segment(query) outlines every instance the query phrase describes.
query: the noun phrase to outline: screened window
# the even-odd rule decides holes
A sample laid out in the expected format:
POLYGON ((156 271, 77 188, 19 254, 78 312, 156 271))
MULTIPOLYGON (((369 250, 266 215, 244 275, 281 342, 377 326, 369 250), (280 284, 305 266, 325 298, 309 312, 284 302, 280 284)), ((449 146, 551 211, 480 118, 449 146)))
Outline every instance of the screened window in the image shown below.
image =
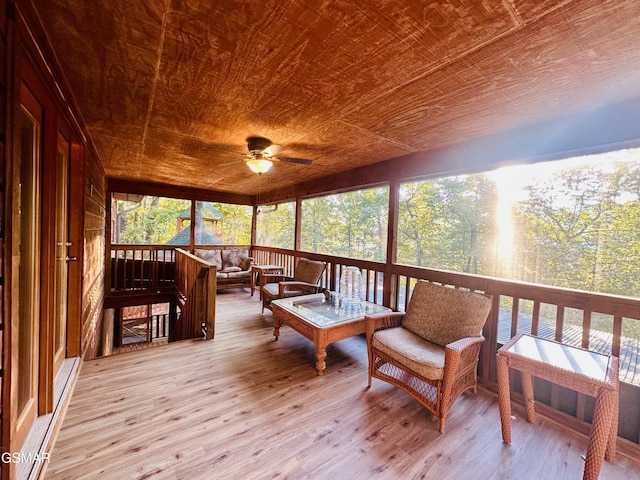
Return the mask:
POLYGON ((493 276, 563 287, 635 296, 640 294, 640 150, 628 150, 567 160, 509 167, 491 172, 402 184, 400 192, 397 259, 401 263, 493 276))
POLYGON ((303 250, 326 254, 367 260, 384 261, 386 254, 389 187, 378 187, 304 200, 302 204, 302 218, 301 241, 303 250))
POLYGON ((143 245, 166 244, 189 245, 189 239, 188 230, 190 223, 191 202, 187 200, 143 195, 114 193, 112 197, 112 244, 128 244, 143 245))
POLYGON ((227 244, 225 245, 249 245, 251 237, 251 227, 253 210, 251 206, 227 204, 223 203, 205 202, 196 201, 195 228, 195 245, 227 244))
POLYGON ((256 230, 256 245, 290 249, 294 249, 295 223, 295 202, 291 202, 274 205, 260 206, 258 210, 256 230))

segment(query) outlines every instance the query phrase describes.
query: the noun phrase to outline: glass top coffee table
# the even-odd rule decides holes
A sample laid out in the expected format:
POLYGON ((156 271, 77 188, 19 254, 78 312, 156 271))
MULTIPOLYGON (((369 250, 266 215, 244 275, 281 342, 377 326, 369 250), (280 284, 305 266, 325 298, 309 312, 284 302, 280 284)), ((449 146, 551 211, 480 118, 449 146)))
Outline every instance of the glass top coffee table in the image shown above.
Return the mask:
POLYGON ((313 342, 316 347, 316 367, 318 375, 322 375, 326 367, 326 347, 332 343, 365 332, 364 317, 375 313, 392 310, 386 307, 365 301, 346 304, 341 304, 334 295, 334 301, 327 299, 325 295, 321 293, 275 300, 272 303, 274 334, 276 340, 278 340, 280 327, 283 322, 313 342))

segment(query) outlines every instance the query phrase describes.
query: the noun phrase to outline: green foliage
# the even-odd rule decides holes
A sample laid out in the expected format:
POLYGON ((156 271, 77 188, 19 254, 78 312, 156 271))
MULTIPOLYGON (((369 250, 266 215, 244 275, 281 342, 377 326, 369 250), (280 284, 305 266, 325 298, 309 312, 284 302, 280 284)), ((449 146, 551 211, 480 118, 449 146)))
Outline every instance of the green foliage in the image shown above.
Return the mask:
MULTIPOLYGON (((491 174, 478 174, 402 184, 400 194, 397 255, 399 262, 450 270, 498 276, 556 286, 612 293, 636 297, 640 294, 640 162, 618 161, 613 157, 566 167, 552 175, 540 176, 514 171, 512 178, 501 178, 502 185, 495 184, 491 174), (524 185, 524 197, 506 206, 500 202, 500 188, 526 174, 524 185), (511 257, 506 256, 505 245, 500 244, 501 228, 508 224, 512 231, 511 257), (509 213, 512 218, 502 218, 509 213)), ((529 170, 543 172, 548 166, 540 163, 529 170)))
MULTIPOLYGON (((538 177, 549 165, 536 165, 525 173, 514 168, 511 178, 495 176, 499 183, 492 187, 491 173, 402 184, 400 195, 397 253, 399 262, 458 271, 493 275, 548 285, 638 297, 640 292, 640 162, 616 161, 616 154, 583 164, 570 166, 553 174, 538 177), (518 183, 521 178, 525 179, 520 197, 507 205, 501 203, 500 190, 512 182, 518 183), (500 231, 507 224, 512 230, 511 256, 506 254, 500 231)), ((593 312, 591 329, 612 332, 613 317, 593 312)), ((633 319, 622 319, 622 336, 640 338, 640 322, 633 319)), ((582 325, 582 311, 567 309, 564 316, 567 324, 582 325)), ((544 305, 540 315, 550 318, 555 317, 555 307, 546 309, 544 305)), ((527 307, 521 306, 521 313, 527 314, 527 307)), ((506 298, 504 308, 510 308, 506 298)))
POLYGON ((294 249, 295 221, 295 203, 291 202, 272 206, 260 206, 259 213, 257 219, 257 236, 256 243, 259 245, 290 249, 294 249))
POLYGON ((495 188, 491 181, 484 175, 452 177, 425 182, 415 182, 404 184, 401 189, 400 196, 398 232, 398 261, 402 263, 481 274, 489 274, 491 269, 495 236, 494 216, 497 198, 495 188))
MULTIPOLYGON (((172 240, 178 233, 179 219, 182 219, 182 229, 188 229, 190 225, 191 201, 160 197, 142 196, 139 202, 123 201, 115 201, 115 222, 117 226, 113 239, 114 243, 127 244, 154 245, 162 245, 172 240)), ((215 227, 208 221, 203 221, 203 217, 207 218, 213 214, 220 217, 212 234, 218 235, 225 244, 250 244, 252 213, 252 207, 218 203, 196 202, 196 228, 206 228, 210 230, 215 227)))
POLYGON ((223 203, 211 203, 217 209, 221 215, 222 219, 220 223, 220 236, 224 244, 231 245, 249 245, 251 242, 251 229, 253 210, 251 206, 227 204, 223 203))
POLYGON ((114 239, 115 243, 148 245, 157 244, 164 244, 177 234, 177 218, 190 208, 190 201, 169 198, 144 196, 140 202, 116 201, 115 220, 117 227, 114 239))
POLYGON ((388 188, 381 187, 310 199, 302 202, 302 250, 361 259, 384 261, 386 254, 387 224, 388 216, 388 188))
MULTIPOLYGON (((401 263, 508 278, 550 285, 639 297, 640 290, 640 161, 617 161, 614 153, 597 160, 567 167, 550 175, 537 175, 562 162, 529 166, 525 174, 514 169, 509 178, 492 173, 458 176, 402 184, 399 191, 397 261, 401 263), (505 203, 504 187, 523 179, 520 198, 505 203), (511 229, 510 246, 504 243, 506 226, 511 229)), ((302 200, 301 249, 309 251, 352 258, 384 261, 386 256, 389 188, 381 187, 302 200)), ((136 244, 164 244, 175 235, 179 216, 189 218, 190 201, 143 196, 139 203, 116 201, 116 242, 136 244)), ((295 202, 265 207, 257 218, 258 244, 286 248, 294 248, 295 202)), ((217 210, 221 217, 216 232, 226 244, 250 244, 252 207, 216 203, 206 206, 217 210)))
POLYGON ((624 186, 633 184, 633 170, 628 163, 619 163, 612 169, 594 165, 568 168, 560 172, 553 179, 527 185, 529 197, 516 206, 516 227, 524 239, 517 249, 530 257, 525 263, 528 268, 518 272, 518 278, 556 286, 629 295, 638 295, 637 284, 629 283, 632 277, 628 276, 621 282, 620 274, 638 261, 632 255, 633 246, 638 244, 638 223, 632 224, 638 205, 637 201, 623 203, 621 199, 629 196, 630 191, 624 186), (622 248, 616 243, 624 237, 627 248, 622 248))

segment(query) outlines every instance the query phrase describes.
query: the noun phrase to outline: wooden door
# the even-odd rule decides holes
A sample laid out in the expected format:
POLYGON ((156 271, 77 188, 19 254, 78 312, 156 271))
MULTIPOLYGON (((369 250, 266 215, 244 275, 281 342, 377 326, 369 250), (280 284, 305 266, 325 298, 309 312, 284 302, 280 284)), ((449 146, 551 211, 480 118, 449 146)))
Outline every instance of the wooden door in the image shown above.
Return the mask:
POLYGON ((54 286, 55 296, 53 326, 53 376, 54 378, 66 355, 66 349, 68 290, 68 262, 73 259, 69 255, 69 248, 71 244, 69 240, 69 171, 70 143, 60 131, 58 137, 56 161, 55 202, 55 259, 54 286))
POLYGON ((20 90, 20 107, 16 121, 16 137, 14 163, 14 177, 13 186, 14 210, 20 214, 13 218, 13 234, 12 263, 17 277, 13 283, 18 287, 12 289, 12 364, 12 383, 18 387, 11 390, 14 417, 12 423, 15 430, 12 439, 12 449, 22 444, 38 413, 39 349, 39 298, 40 196, 39 192, 43 109, 31 92, 23 85, 20 90))

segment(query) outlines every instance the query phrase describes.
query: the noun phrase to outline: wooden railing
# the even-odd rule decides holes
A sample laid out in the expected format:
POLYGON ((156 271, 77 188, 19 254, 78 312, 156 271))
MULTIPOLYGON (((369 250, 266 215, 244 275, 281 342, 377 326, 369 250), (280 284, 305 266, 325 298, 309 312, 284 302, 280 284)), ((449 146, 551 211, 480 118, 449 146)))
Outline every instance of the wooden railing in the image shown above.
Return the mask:
POLYGON ((110 293, 133 291, 158 291, 173 288, 175 258, 174 257, 174 247, 154 245, 111 245, 110 260, 108 267, 107 278, 109 279, 110 293))
POLYGON ((295 253, 289 250, 253 246, 252 254, 257 264, 270 264, 283 266, 285 275, 293 276, 296 262, 298 258, 302 257, 325 262, 327 266, 320 281, 322 287, 335 292, 338 288, 342 270, 348 266, 357 266, 361 271, 365 283, 366 299, 374 303, 383 304, 385 263, 344 258, 308 252, 301 252, 295 253))
MULTIPOLYGON (((335 291, 342 269, 353 264, 361 269, 367 283, 366 295, 367 300, 388 306, 400 311, 406 310, 413 286, 418 279, 492 295, 494 306, 483 332, 487 340, 483 347, 479 369, 479 380, 489 389, 497 392, 496 355, 498 348, 516 334, 525 332, 606 354, 613 354, 620 358, 620 378, 621 382, 620 415, 626 420, 620 424, 619 436, 640 445, 640 412, 637 407, 640 402, 640 340, 637 335, 631 338, 623 336, 622 331, 638 331, 640 319, 640 299, 553 287, 482 276, 403 265, 351 259, 305 252, 254 246, 253 255, 258 263, 282 265, 292 272, 297 258, 304 257, 326 261, 327 268, 321 285, 335 291)), ((561 411, 579 420, 573 427, 579 430, 581 422, 590 422, 593 411, 593 400, 580 394, 576 395, 554 385, 536 383, 537 400, 546 405, 553 411, 561 411)))
POLYGON ((167 314, 159 314, 151 316, 150 325, 150 341, 154 341, 162 339, 167 339, 169 335, 170 322, 169 321, 170 316, 167 312, 167 314))
POLYGON ((171 330, 169 334, 169 341, 174 341, 205 336, 206 340, 214 338, 216 293, 216 270, 215 266, 195 256, 184 250, 177 248, 175 252, 175 284, 178 294, 178 304, 181 312, 171 330))

